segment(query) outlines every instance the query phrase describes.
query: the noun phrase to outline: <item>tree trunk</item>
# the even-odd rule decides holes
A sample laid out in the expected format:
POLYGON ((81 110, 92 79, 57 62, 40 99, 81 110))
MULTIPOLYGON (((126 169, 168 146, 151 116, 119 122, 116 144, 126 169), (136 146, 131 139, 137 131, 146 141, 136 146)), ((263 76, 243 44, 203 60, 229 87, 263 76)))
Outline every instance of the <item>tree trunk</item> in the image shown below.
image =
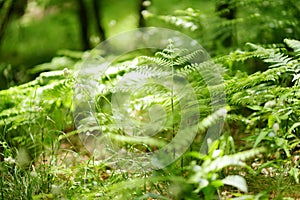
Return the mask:
POLYGON ((106 38, 104 29, 101 22, 101 16, 99 10, 101 10, 101 8, 100 4, 101 4, 100 0, 93 0, 93 5, 95 17, 97 30, 98 30, 99 38, 100 36, 101 41, 104 41, 106 38))
POLYGON ((138 27, 145 27, 146 25, 145 19, 144 18, 142 14, 142 10, 143 11, 147 9, 147 6, 145 4, 146 0, 140 0, 139 5, 139 20, 138 27))
POLYGON ((13 12, 13 6, 14 8, 13 3, 14 3, 13 0, 7 2, 7 5, 4 4, 6 3, 2 3, 1 6, 1 10, 4 12, 2 20, 0 23, 0 46, 2 41, 2 40, 4 36, 5 30, 8 24, 10 19, 11 19, 13 12), (8 8, 5 8, 6 7, 8 8))
POLYGON ((84 0, 77 0, 79 23, 80 21, 81 36, 82 46, 83 50, 87 50, 91 48, 89 40, 88 27, 88 17, 86 7, 84 3, 84 0))
MULTIPOLYGON (((219 15, 219 16, 228 20, 230 20, 235 19, 236 15, 236 7, 233 7, 231 1, 232 0, 224 0, 226 1, 222 1, 216 4, 216 11, 221 13, 219 15)), ((234 42, 235 42, 234 33, 234 27, 228 27, 228 29, 227 36, 223 39, 222 44, 225 46, 223 47, 228 47, 233 46, 234 42)))

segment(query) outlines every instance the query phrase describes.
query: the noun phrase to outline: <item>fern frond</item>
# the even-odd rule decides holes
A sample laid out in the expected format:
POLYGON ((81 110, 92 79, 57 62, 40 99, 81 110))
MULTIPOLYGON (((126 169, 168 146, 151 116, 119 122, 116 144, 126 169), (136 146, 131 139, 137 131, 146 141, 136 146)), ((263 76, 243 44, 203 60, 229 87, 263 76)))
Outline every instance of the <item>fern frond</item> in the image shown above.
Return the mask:
POLYGON ((72 88, 73 84, 72 86, 73 81, 71 80, 57 80, 59 81, 54 81, 42 87, 37 88, 36 93, 38 96, 39 94, 39 98, 46 100, 51 100, 59 97, 63 97, 70 92, 71 92, 72 88))
POLYGON ((221 118, 225 118, 225 117, 227 113, 227 109, 226 108, 222 108, 218 110, 212 114, 205 118, 201 121, 200 121, 198 125, 198 129, 201 131, 203 131, 214 124, 221 118))
POLYGON ((289 47, 293 48, 294 52, 295 52, 297 57, 300 57, 300 41, 298 40, 288 39, 284 39, 284 41, 289 47))
POLYGON ((208 57, 207 53, 203 50, 201 49, 199 49, 191 52, 187 52, 187 54, 184 54, 177 57, 174 62, 176 66, 177 65, 180 66, 184 66, 190 63, 192 64, 197 63, 201 63, 207 61, 208 57))
POLYGON ((195 31, 201 27, 201 24, 196 21, 193 17, 185 16, 174 16, 166 15, 164 16, 160 16, 156 18, 159 19, 165 22, 169 23, 178 27, 179 27, 193 31, 195 31))
POLYGON ((56 115, 55 113, 58 108, 64 109, 70 109, 72 96, 71 94, 73 79, 69 75, 70 72, 66 73, 66 69, 61 71, 45 72, 34 80, 26 84, 25 84, 0 91, 0 96, 2 100, 0 104, 0 127, 6 126, 7 133, 20 130, 24 131, 29 128, 45 121, 47 115, 50 119, 52 115, 56 115))
POLYGON ((264 59, 264 61, 268 63, 272 63, 273 64, 269 66, 270 68, 275 67, 286 65, 290 64, 292 60, 294 59, 288 56, 289 55, 285 55, 282 53, 273 53, 271 54, 270 54, 268 58, 264 59))
POLYGON ((144 61, 150 63, 155 64, 162 67, 169 68, 173 66, 174 65, 171 61, 164 58, 156 57, 141 56, 140 58, 142 61, 140 62, 144 61))

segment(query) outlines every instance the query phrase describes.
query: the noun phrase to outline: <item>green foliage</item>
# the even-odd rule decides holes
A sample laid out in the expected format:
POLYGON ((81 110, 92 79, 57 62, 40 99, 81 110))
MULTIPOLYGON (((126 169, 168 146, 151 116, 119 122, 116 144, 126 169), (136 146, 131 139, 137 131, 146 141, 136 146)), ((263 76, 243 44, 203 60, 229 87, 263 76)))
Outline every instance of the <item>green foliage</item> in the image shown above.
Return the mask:
MULTIPOLYGON (((156 16, 146 12, 150 18, 158 19, 197 38, 214 56, 213 61, 209 59, 200 60, 205 52, 198 50, 190 52, 184 49, 177 49, 171 40, 166 48, 152 55, 145 56, 136 52, 113 62, 105 72, 97 77, 97 83, 100 89, 92 100, 97 122, 92 124, 89 118, 83 119, 75 131, 72 106, 91 106, 72 100, 72 93, 75 80, 72 70, 80 65, 85 53, 65 51, 59 52, 62 56, 53 58, 51 62, 36 66, 28 72, 34 74, 41 73, 35 80, 0 91, 1 181, 1 199, 10 199, 17 197, 25 199, 76 199, 81 198, 96 199, 214 199, 225 191, 237 199, 265 199, 269 196, 283 197, 292 195, 288 190, 284 193, 285 188, 299 183, 300 103, 300 77, 299 4, 297 0, 282 1, 246 0, 241 1, 231 0, 221 10, 222 1, 200 2, 204 9, 183 8, 172 15, 156 16), (108 155, 100 161, 84 151, 80 152, 82 147, 57 150, 73 139, 81 140, 76 136, 99 130, 101 134, 108 136, 120 149, 113 149, 117 155, 123 151, 145 154, 161 149, 176 138, 184 114, 200 111, 200 115, 196 122, 198 135, 194 138, 188 126, 183 132, 186 137, 178 142, 179 147, 194 142, 185 155, 164 169, 153 171, 144 168, 134 169, 146 156, 136 160, 130 159, 125 162, 137 162, 124 170, 119 170, 108 155), (174 84, 186 81, 193 90, 196 98, 188 103, 200 105, 194 110, 182 110, 180 101, 186 97, 185 91, 175 93, 174 84), (233 137, 223 137, 215 141, 211 135, 203 138, 205 132, 219 121, 224 119, 228 111, 223 132, 233 137), (212 101, 212 97, 225 98, 224 90, 226 90, 227 107, 219 106, 217 101, 212 101), (273 179, 279 180, 276 186, 259 187, 269 182, 274 186, 273 179), (115 104, 125 102, 127 107, 123 110, 115 104), (222 77, 214 75, 216 71, 225 78, 225 86, 221 83, 222 77), (203 142, 207 143, 206 149, 199 149, 203 142), (164 87, 166 82, 171 83, 169 88, 164 87), (232 18, 228 17, 231 12, 235 13, 232 18), (117 125, 125 123, 125 128, 117 125), (87 129, 79 129, 81 124, 87 129), (239 190, 237 193, 231 186, 239 190)), ((1 64, 0 69, 1 75, 6 82, 1 88, 14 84, 11 64, 1 64)), ((44 29, 36 22, 34 31, 21 26, 25 34, 44 29)), ((19 35, 11 34, 11 38, 4 43, 6 47, 19 35)), ((12 24, 8 31, 12 34, 16 24, 12 24)), ((32 48, 25 45, 18 52, 32 48)), ((54 39, 46 38, 48 44, 54 39)), ((103 21, 111 21, 108 16, 103 21)), ((36 41, 33 46, 42 44, 36 41)), ((50 21, 57 18, 50 16, 50 21)))
MULTIPOLYGON (((155 81, 169 76, 175 81, 186 78, 194 90, 201 114, 197 125, 200 135, 229 111, 229 115, 226 120, 225 132, 232 133, 231 126, 238 126, 237 134, 246 134, 247 145, 235 147, 230 137, 225 141, 218 140, 214 142, 208 141, 208 155, 190 152, 194 160, 183 158, 164 170, 152 172, 136 173, 128 171, 124 172, 113 171, 116 175, 110 174, 106 184, 99 186, 96 171, 106 169, 94 164, 77 165, 73 170, 77 171, 77 176, 60 168, 58 164, 44 170, 35 171, 43 177, 53 177, 49 180, 40 179, 25 171, 24 167, 31 165, 33 157, 37 162, 39 154, 45 156, 45 148, 73 135, 77 135, 77 132, 63 133, 73 129, 72 108, 72 93, 74 78, 69 69, 41 73, 34 81, 0 91, 1 100, 0 107, 1 126, 5 161, 9 163, 9 157, 15 161, 12 165, 4 164, 1 171, 6 173, 8 178, 1 183, 6 190, 12 180, 22 190, 28 190, 27 195, 31 195, 38 199, 46 196, 51 198, 56 195, 54 188, 58 187, 65 197, 72 198, 79 193, 90 196, 90 198, 98 197, 132 198, 190 199, 202 197, 208 199, 212 198, 227 185, 233 186, 245 193, 251 190, 242 176, 224 173, 229 169, 243 167, 250 168, 245 161, 260 154, 258 161, 259 167, 251 171, 251 176, 257 176, 270 166, 275 169, 275 173, 288 174, 297 183, 299 179, 298 163, 295 158, 299 144, 299 66, 299 40, 284 39, 285 45, 263 46, 248 43, 250 50, 239 50, 225 56, 215 58, 216 65, 212 61, 194 62, 203 52, 199 51, 191 52, 175 48, 172 43, 165 49, 152 56, 142 56, 123 62, 116 62, 108 68, 106 73, 100 77, 99 82, 102 88, 95 97, 95 110, 97 118, 101 124, 101 132, 111 138, 117 145, 130 151, 148 152, 163 147, 176 135, 181 118, 180 105, 181 95, 172 95, 172 89, 166 89, 155 81), (130 95, 128 106, 131 112, 130 119, 136 127, 126 130, 116 126, 112 96, 118 94, 130 95), (213 103, 210 99, 211 95, 218 94, 224 87, 220 84, 207 85, 216 79, 211 68, 216 69, 225 75, 225 86, 227 99, 230 109, 220 108, 212 110, 213 103), (267 70, 249 74, 240 72, 242 66, 253 58, 269 66, 267 70), (148 123, 158 132, 155 137, 151 137, 145 142, 144 138, 130 137, 130 134, 143 135, 148 123), (61 173, 66 177, 78 180, 66 183, 58 177, 61 173), (148 79, 147 85, 134 91, 130 89, 148 79), (162 130, 156 122, 166 117, 166 122, 162 130), (232 154, 231 151, 254 147, 254 149, 232 154), (21 173, 27 174, 22 183, 26 188, 21 187, 21 173), (33 183, 40 184, 40 189, 30 187, 33 183), (139 75, 130 79, 127 74, 134 73, 139 75), (262 149, 267 149, 265 158, 261 156, 262 149), (164 113, 153 105, 159 105, 166 111, 164 113), (118 84, 125 77, 126 81, 119 88, 118 84), (101 192, 97 192, 97 187, 102 187, 101 192), (68 192, 70 188, 77 188, 72 192, 68 192), (178 191, 178 185, 183 186, 178 191), (222 70, 221 65, 227 68, 222 70), (127 180, 130 175, 133 179, 127 180), (151 114, 149 118, 147 111, 151 114)), ((34 70, 61 69, 67 66, 72 69, 76 62, 64 57, 53 59, 51 64, 37 66, 34 70)), ((100 129, 93 124, 84 131, 100 129)), ((244 196, 251 199, 261 198, 257 196, 244 196)), ((198 146, 200 140, 196 139, 193 145, 198 146)), ((119 112, 121 118, 126 114, 119 112)), ((8 195, 8 190, 2 192, 8 195)), ((183 139, 180 144, 185 145, 183 139)), ((110 162, 109 158, 103 162, 110 162)))
POLYGON ((161 20, 177 29, 184 31, 196 38, 198 38, 202 45, 212 53, 217 55, 222 52, 226 53, 248 42, 268 44, 273 43, 279 43, 285 38, 294 38, 299 39, 300 30, 299 27, 299 13, 300 6, 297 0, 285 0, 271 1, 259 0, 255 1, 251 0, 242 0, 244 1, 231 0, 225 1, 215 0, 215 9, 203 2, 198 2, 202 5, 201 9, 195 9, 195 6, 182 10, 177 10, 171 15, 160 15, 148 14, 147 17, 161 20))
MULTIPOLYGON (((106 167, 96 164, 77 165, 73 170, 77 171, 77 177, 70 171, 65 171, 57 165, 36 171, 41 176, 34 176, 26 171, 26 166, 32 165, 32 158, 37 163, 39 154, 45 156, 45 149, 72 135, 77 135, 77 131, 64 133, 73 130, 72 108, 72 93, 74 78, 69 69, 41 73, 38 78, 28 83, 0 91, 1 101, 0 123, 3 141, 0 146, 5 150, 3 155, 6 159, 1 169, 8 179, 2 179, 3 193, 8 195, 8 186, 13 182, 21 190, 27 190, 27 195, 37 198, 57 196, 56 187, 63 192, 63 196, 73 198, 78 194, 104 198, 116 197, 120 199, 129 198, 193 199, 201 197, 211 199, 227 185, 233 186, 245 193, 251 190, 242 176, 227 174, 228 170, 243 167, 250 168, 245 161, 253 157, 260 157, 253 162, 260 166, 251 171, 250 176, 257 176, 271 165, 278 174, 288 174, 297 184, 299 177, 298 162, 295 158, 300 143, 299 138, 299 40, 284 39, 285 45, 263 46, 248 43, 250 50, 239 50, 225 56, 215 58, 216 65, 212 61, 194 62, 203 52, 199 51, 189 52, 174 47, 172 43, 165 49, 152 56, 140 56, 135 59, 117 62, 110 66, 99 79, 102 90, 95 96, 95 111, 102 133, 110 137, 117 145, 130 151, 146 152, 161 148, 173 139, 179 127, 181 116, 179 103, 183 95, 172 95, 172 89, 166 89, 155 81, 168 76, 175 80, 187 79, 194 90, 201 114, 197 126, 200 135, 229 111, 229 115, 226 120, 225 132, 232 134, 231 126, 238 127, 235 133, 245 135, 246 146, 233 144, 233 139, 229 137, 225 142, 220 140, 213 142, 208 141, 208 155, 191 152, 186 155, 192 155, 193 159, 182 158, 164 170, 152 172, 136 173, 129 171, 111 170, 118 175, 109 174, 106 184, 98 184, 102 181, 98 178, 96 170, 105 171, 106 167), (130 95, 128 106, 131 112, 130 119, 136 127, 126 130, 116 126, 112 96, 118 94, 130 95), (213 103, 210 99, 211 95, 218 94, 224 87, 219 83, 207 85, 215 80, 211 67, 224 74, 227 101, 231 109, 219 108, 212 110, 213 103), (257 59, 269 68, 249 75, 239 71, 251 59, 257 59), (147 143, 137 137, 130 137, 130 134, 143 135, 148 123, 159 133, 154 137, 148 137, 147 143), (132 92, 130 89, 148 79, 147 85, 132 92), (166 116, 166 122, 162 130, 157 122, 166 116), (77 180, 66 183, 60 178, 61 174, 71 180, 77 180), (232 154, 232 150, 253 149, 232 154), (127 74, 134 73, 139 75, 130 79, 127 74), (164 113, 153 105, 159 105, 166 111, 164 113), (262 149, 267 149, 265 158, 261 155, 262 149), (32 188, 31 184, 40 184, 38 188, 32 188), (126 78, 121 87, 117 84, 126 78), (15 161, 9 164, 9 157, 15 161), (200 77, 199 72, 206 75, 200 77), (24 173, 26 178, 20 179, 24 173), (178 185, 183 186, 178 191, 178 185), (76 189, 70 193, 70 188, 76 189), (97 191, 100 186, 101 192, 97 191), (147 111, 151 114, 149 118, 147 111)), ((34 70, 59 69, 68 66, 71 70, 77 63, 67 58, 56 58, 50 64, 37 66, 34 70)), ((93 124, 84 131, 100 129, 93 124)), ((201 140, 196 139, 193 145, 198 146, 201 140)), ((251 199, 261 198, 257 196, 244 196, 251 199)), ((127 113, 119 112, 121 118, 127 113)), ((103 162, 110 163, 109 157, 103 162)), ((180 144, 185 145, 183 139, 180 144)))
POLYGON ((241 134, 249 134, 245 139, 250 147, 262 146, 268 147, 269 156, 265 162, 270 164, 274 167, 276 172, 283 173, 287 172, 293 175, 295 181, 299 182, 299 173, 295 173, 298 163, 293 160, 297 154, 300 141, 299 138, 299 89, 299 58, 298 54, 299 50, 299 41, 295 40, 285 39, 285 48, 283 45, 266 48, 257 45, 249 44, 253 50, 250 52, 237 51, 230 55, 218 60, 223 62, 225 66, 229 67, 236 63, 240 63, 255 57, 265 63, 268 67, 267 71, 257 72, 251 75, 235 76, 226 82, 228 102, 235 108, 229 114, 228 121, 231 124, 240 122, 239 130, 236 130, 241 134))
POLYGON ((213 199, 217 198, 217 192, 225 185, 229 185, 237 188, 242 192, 247 192, 247 185, 245 180, 242 176, 236 175, 229 175, 225 177, 222 177, 222 171, 227 168, 232 167, 244 167, 249 168, 244 161, 249 159, 265 151, 265 148, 260 148, 228 155, 225 155, 224 148, 232 138, 228 137, 222 137, 222 138, 211 143, 208 155, 201 154, 198 152, 189 152, 186 156, 191 157, 192 161, 180 173, 176 165, 170 166, 167 169, 156 171, 150 174, 145 174, 145 178, 135 178, 131 180, 121 181, 121 182, 110 186, 104 199, 112 197, 119 199, 144 199, 148 197, 163 199, 213 199), (146 191, 145 188, 149 188, 146 191))
POLYGON ((26 148, 30 153, 30 158, 37 158, 43 146, 43 145, 50 144, 53 139, 57 137, 64 130, 73 126, 71 111, 73 79, 71 73, 71 71, 66 68, 64 70, 41 73, 35 80, 22 85, 12 87, 6 90, 0 91, 0 96, 1 100, 0 105, 0 121, 1 139, 8 142, 10 146, 18 148, 26 148))
POLYGON ((224 150, 220 148, 220 141, 224 143, 224 139, 222 140, 218 140, 210 144, 210 146, 208 155, 203 155, 195 153, 192 155, 203 161, 202 165, 198 165, 194 160, 190 165, 192 174, 188 181, 191 185, 192 184, 196 185, 196 190, 193 192, 199 193, 200 191, 203 193, 204 199, 213 199, 215 195, 216 190, 224 185, 228 185, 233 186, 237 188, 241 191, 247 193, 248 191, 246 180, 242 176, 238 175, 229 175, 224 178, 220 179, 219 176, 220 171, 225 168, 231 166, 236 166, 245 167, 246 165, 244 162, 245 160, 253 157, 262 152, 266 150, 263 148, 258 149, 254 149, 229 155, 224 155, 224 150))

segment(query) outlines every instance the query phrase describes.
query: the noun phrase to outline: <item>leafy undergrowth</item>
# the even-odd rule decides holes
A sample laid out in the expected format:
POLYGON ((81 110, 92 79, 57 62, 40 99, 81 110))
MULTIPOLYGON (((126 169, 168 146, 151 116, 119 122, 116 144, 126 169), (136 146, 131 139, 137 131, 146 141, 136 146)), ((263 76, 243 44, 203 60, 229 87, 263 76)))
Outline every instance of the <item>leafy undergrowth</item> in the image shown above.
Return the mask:
MULTIPOLYGON (((162 51, 152 56, 143 56, 114 63, 111 67, 110 73, 98 77, 103 90, 97 91, 95 115, 100 125, 100 133, 95 132, 98 123, 87 123, 90 118, 82 115, 87 129, 75 128, 74 122, 72 94, 75 80, 73 69, 80 65, 81 61, 68 62, 67 67, 64 62, 53 71, 41 73, 37 79, 26 84, 0 91, 1 100, 0 105, 1 151, 1 199, 8 199, 209 199, 299 199, 299 114, 300 107, 299 88, 299 72, 300 42, 296 40, 286 39, 285 44, 269 47, 248 44, 249 50, 237 51, 222 57, 214 58, 215 64, 208 62, 189 64, 189 60, 199 52, 182 55, 177 54, 172 43, 162 51), (172 140, 176 136, 181 117, 179 101, 181 96, 174 98, 169 91, 154 84, 152 88, 147 86, 132 96, 128 105, 131 112, 130 119, 139 120, 146 124, 153 122, 153 127, 156 128, 155 120, 160 120, 159 116, 153 120, 145 116, 146 110, 157 104, 164 108, 167 116, 173 116, 166 120, 165 126, 156 136, 143 142, 127 136, 131 129, 121 129, 115 126, 112 109, 111 90, 122 77, 133 71, 141 74, 143 78, 156 78, 161 76, 161 69, 152 65, 171 67, 171 72, 176 72, 187 79, 195 89, 195 93, 202 112, 197 122, 198 134, 187 152, 170 165, 158 170, 149 170, 143 162, 146 157, 133 158, 126 161, 126 165, 119 165, 125 152, 142 152, 142 155, 156 150, 172 140), (198 76, 197 69, 207 70, 207 66, 224 72, 226 95, 228 106, 215 111, 211 111, 212 104, 209 100, 208 90, 202 78, 198 76), (103 158, 93 152, 92 143, 82 143, 83 139, 91 142, 96 135, 111 137, 114 145, 120 146, 118 150, 112 149, 103 158), (214 141, 207 139, 207 152, 199 152, 203 135, 207 129, 226 116, 222 137, 214 141), (237 70, 238 66, 246 65, 248 61, 254 59, 263 63, 269 68, 249 75, 237 70), (119 159, 114 159, 114 155, 120 155, 119 159), (145 93, 149 97, 146 102, 145 93)), ((209 92, 217 92, 220 87, 214 85, 209 92)), ((48 66, 44 65, 34 68, 38 71, 48 66)), ((156 109, 160 116, 165 114, 156 109)), ((137 84, 133 81, 126 84, 137 84)))

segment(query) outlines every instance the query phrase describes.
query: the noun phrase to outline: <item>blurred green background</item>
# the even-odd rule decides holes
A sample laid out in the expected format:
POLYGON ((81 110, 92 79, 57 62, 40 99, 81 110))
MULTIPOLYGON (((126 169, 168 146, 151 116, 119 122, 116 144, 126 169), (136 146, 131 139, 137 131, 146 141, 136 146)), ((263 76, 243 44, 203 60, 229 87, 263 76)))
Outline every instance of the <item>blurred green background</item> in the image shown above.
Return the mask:
MULTIPOLYGON (((31 76, 24 72, 35 65, 50 61, 57 54, 59 50, 65 49, 79 51, 93 48, 103 40, 99 36, 97 28, 97 23, 94 11, 95 9, 95 1, 97 4, 98 16, 106 38, 124 31, 139 27, 140 11, 146 9, 156 14, 169 14, 178 9, 183 9, 194 6, 200 9, 201 5, 198 0, 168 0, 160 1, 158 0, 148 1, 142 5, 143 1, 139 0, 68 0, 64 1, 56 0, 0 0, 0 23, 1 28, 0 32, 0 67, 1 79, 0 90, 16 83, 22 83, 28 81, 31 76), (85 23, 87 27, 87 37, 89 41, 89 45, 87 48, 82 41, 82 23, 85 23), (86 22, 82 22, 82 17, 80 13, 82 9, 83 4, 86 14, 86 22), (7 81, 11 83, 3 83, 7 81)), ((154 20, 150 20, 149 25, 153 26, 161 24, 154 20)))
MULTIPOLYGON (((29 0, 24 2, 24 11, 19 10, 14 12, 24 12, 24 14, 14 14, 6 27, 4 35, 1 42, 1 51, 0 58, 1 62, 11 63, 14 66, 32 66, 49 60, 61 49, 82 50, 80 22, 78 14, 78 0, 72 0, 63 1, 53 0, 29 0)), ((100 17, 101 23, 107 37, 138 27, 139 17, 139 12, 140 0, 99 0, 100 17)), ((200 7, 199 1, 193 0, 184 1, 180 0, 169 0, 165 1, 153 0, 148 10, 158 14, 170 14, 176 9, 183 9, 193 6, 200 7)), ((91 11, 94 3, 90 0, 84 1, 88 13, 89 37, 92 48, 101 41, 96 30, 95 18, 91 11)), ((4 0, 4 3, 8 2, 4 0)))
MULTIPOLYGON (((80 51, 91 49, 105 39, 124 31, 144 26, 157 26, 175 29, 183 32, 198 40, 210 54, 212 58, 242 47, 248 42, 261 44, 282 43, 284 38, 299 39, 300 28, 299 24, 300 14, 300 4, 298 0, 279 0, 275 1, 261 0, 254 1, 250 0, 239 1, 235 0, 151 0, 72 0, 0 0, 0 90, 5 88, 28 81, 36 76, 28 71, 32 67, 49 61, 63 50, 80 51), (188 24, 197 25, 196 29, 191 28, 188 24)), ((254 68, 247 71, 252 72, 258 70, 254 68)))

